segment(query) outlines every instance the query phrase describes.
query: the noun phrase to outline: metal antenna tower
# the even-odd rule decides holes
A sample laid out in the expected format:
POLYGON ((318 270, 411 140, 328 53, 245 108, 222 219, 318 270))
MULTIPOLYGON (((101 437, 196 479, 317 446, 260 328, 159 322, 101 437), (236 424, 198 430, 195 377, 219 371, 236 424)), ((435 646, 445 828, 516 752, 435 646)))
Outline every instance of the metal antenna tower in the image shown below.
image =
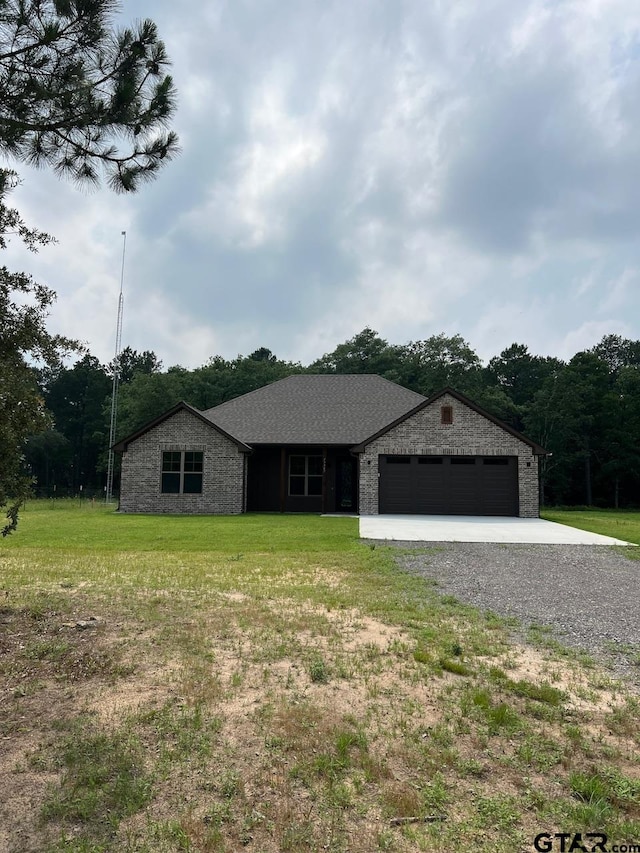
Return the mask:
POLYGON ((120 371, 119 358, 121 347, 123 312, 123 290, 126 244, 126 231, 121 232, 123 238, 122 259, 116 332, 111 411, 110 424, 108 461, 106 495, 105 499, 108 504, 112 499, 113 491, 114 457, 113 445, 115 441, 117 417, 118 394, 120 371))

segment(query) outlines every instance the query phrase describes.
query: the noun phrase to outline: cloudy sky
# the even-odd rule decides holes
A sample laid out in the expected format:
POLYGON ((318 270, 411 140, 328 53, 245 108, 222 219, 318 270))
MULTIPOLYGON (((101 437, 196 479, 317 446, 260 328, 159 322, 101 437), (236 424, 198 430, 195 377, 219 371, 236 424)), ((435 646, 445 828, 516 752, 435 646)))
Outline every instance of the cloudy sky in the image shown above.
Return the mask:
POLYGON ((199 366, 215 353, 231 358, 265 345, 282 358, 308 363, 368 326, 396 345, 440 333, 461 334, 485 360, 513 342, 526 343, 532 352, 567 358, 612 332, 640 339, 640 2, 634 0, 251 0, 130 0, 123 5, 121 23, 149 16, 157 23, 171 57, 180 103, 174 125, 181 138, 182 155, 135 197, 116 196, 106 189, 87 194, 45 172, 20 169, 24 182, 12 198, 30 223, 54 234, 60 242, 31 259, 14 248, 14 260, 59 293, 50 328, 83 339, 102 361, 112 358, 124 228, 126 232, 124 345, 154 350, 165 365, 199 366))

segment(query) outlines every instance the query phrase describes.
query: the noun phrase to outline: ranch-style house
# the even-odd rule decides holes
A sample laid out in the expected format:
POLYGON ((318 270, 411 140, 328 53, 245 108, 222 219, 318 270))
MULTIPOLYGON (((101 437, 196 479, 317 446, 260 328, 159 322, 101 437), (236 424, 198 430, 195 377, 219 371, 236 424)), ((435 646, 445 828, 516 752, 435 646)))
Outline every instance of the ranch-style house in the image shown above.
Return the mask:
POLYGON ((293 375, 202 412, 183 401, 114 446, 122 455, 120 511, 130 513, 238 514, 249 511, 330 513, 475 515, 537 517, 539 513, 538 464, 543 448, 485 411, 449 387, 427 398, 376 375, 293 375))

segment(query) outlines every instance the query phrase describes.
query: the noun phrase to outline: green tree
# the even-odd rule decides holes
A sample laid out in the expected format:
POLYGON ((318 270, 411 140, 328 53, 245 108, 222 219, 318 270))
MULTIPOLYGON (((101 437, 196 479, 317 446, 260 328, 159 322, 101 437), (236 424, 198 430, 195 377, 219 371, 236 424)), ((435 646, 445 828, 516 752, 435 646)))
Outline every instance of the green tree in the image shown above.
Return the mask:
POLYGON ((597 356, 606 363, 611 374, 615 376, 619 373, 622 368, 632 366, 640 366, 640 341, 634 341, 623 338, 619 335, 612 334, 604 336, 600 342, 589 351, 597 356))
POLYGON ((465 340, 459 335, 448 336, 440 333, 423 340, 410 342, 400 349, 401 364, 399 378, 402 384, 426 396, 430 395, 447 386, 476 398, 482 384, 482 364, 480 358, 465 340))
POLYGON ((207 363, 191 372, 188 378, 188 387, 185 386, 185 399, 201 410, 205 410, 232 398, 235 379, 233 372, 233 363, 220 356, 214 356, 209 359, 207 363))
MULTIPOLYGON (((47 428, 50 422, 37 381, 37 375, 31 364, 35 362, 55 370, 60 366, 61 356, 75 347, 72 342, 47 332, 45 322, 55 295, 50 289, 35 283, 29 275, 10 271, 5 265, 0 270, 0 449, 0 506, 5 512, 7 521, 0 531, 4 537, 16 527, 20 506, 29 491, 30 479, 25 470, 23 448, 26 438, 47 428)), ((19 237, 31 252, 51 242, 51 237, 27 227, 16 210, 6 205, 7 193, 16 185, 15 173, 0 170, 0 250, 6 249, 8 239, 12 236, 19 237)))
POLYGON ((277 362, 277 356, 273 354, 271 350, 265 347, 260 347, 248 356, 249 359, 256 361, 268 362, 273 363, 277 362))
POLYGON ((108 366, 108 372, 112 376, 117 365, 118 370, 119 382, 123 384, 131 381, 136 374, 140 373, 148 375, 161 372, 162 367, 162 363, 157 357, 155 352, 146 350, 141 353, 127 346, 119 353, 118 357, 110 362, 108 366))
POLYGON ((166 72, 169 62, 153 21, 143 20, 133 28, 114 29, 113 18, 120 4, 114 0, 5 0, 0 5, 0 149, 21 162, 50 166, 77 181, 98 183, 101 169, 112 188, 118 191, 134 191, 142 180, 151 178, 178 150, 177 136, 165 128, 175 109, 175 93, 171 77, 166 72))
POLYGON ((514 343, 501 352, 499 356, 490 359, 487 369, 492 378, 508 395, 517 406, 525 406, 540 388, 545 379, 557 369, 561 363, 558 359, 531 355, 526 345, 514 343))
POLYGON ((385 376, 397 370, 399 365, 399 348, 389 345, 387 341, 381 338, 376 331, 366 327, 364 330, 345 342, 337 346, 333 352, 324 355, 310 366, 309 371, 317 373, 360 374, 376 374, 385 376))
POLYGON ((49 429, 43 432, 31 436, 26 442, 24 452, 27 465, 30 473, 40 489, 44 489, 46 494, 52 489, 60 488, 62 493, 72 487, 71 479, 72 465, 72 449, 71 444, 67 438, 55 429, 49 429))
POLYGON ((53 417, 56 429, 70 442, 72 466, 71 477, 71 487, 75 490, 81 487, 98 488, 97 468, 103 452, 108 442, 109 421, 105 416, 105 403, 111 388, 111 382, 105 369, 95 357, 87 354, 71 368, 61 370, 58 375, 50 384, 45 393, 46 404, 53 417))
POLYGON ((252 391, 295 373, 299 373, 303 370, 300 365, 280 360, 268 350, 261 348, 249 356, 239 356, 229 363, 223 390, 223 396, 208 406, 203 405, 205 401, 200 398, 195 398, 199 407, 206 408, 252 391))
POLYGON ((543 383, 540 390, 535 396, 526 416, 527 433, 554 455, 543 463, 541 478, 551 500, 556 503, 581 503, 590 505, 594 503, 594 479, 607 453, 605 436, 607 420, 615 410, 615 398, 611 391, 607 364, 594 353, 581 351, 573 357, 568 364, 551 374, 543 383))
POLYGON ((600 450, 595 480, 595 488, 602 502, 617 508, 621 505, 637 505, 640 488, 640 341, 631 340, 615 334, 604 336, 600 342, 588 352, 607 365, 609 377, 609 391, 607 395, 607 412, 604 421, 602 446, 600 450))
POLYGON ((505 419, 518 430, 523 430, 527 411, 535 396, 539 392, 547 378, 553 375, 562 365, 558 359, 531 355, 526 345, 514 343, 490 360, 485 371, 488 384, 501 390, 512 403, 511 413, 505 419))
POLYGON ((640 492, 640 366, 625 365, 617 371, 610 397, 611 407, 605 428, 605 448, 601 472, 602 485, 607 503, 612 503, 616 509, 621 505, 637 505, 640 492))

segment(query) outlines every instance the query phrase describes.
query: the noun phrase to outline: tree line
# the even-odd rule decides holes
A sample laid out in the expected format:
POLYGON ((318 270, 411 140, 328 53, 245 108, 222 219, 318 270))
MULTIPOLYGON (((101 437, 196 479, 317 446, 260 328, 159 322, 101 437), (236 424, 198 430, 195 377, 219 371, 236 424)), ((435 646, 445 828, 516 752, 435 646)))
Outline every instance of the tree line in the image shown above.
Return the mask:
POLYGON ((202 411, 294 373, 374 373, 427 396, 448 385, 468 396, 486 410, 542 445, 551 455, 541 461, 542 500, 547 504, 628 507, 640 506, 640 343, 611 334, 591 349, 577 353, 568 361, 532 354, 524 344, 514 343, 484 364, 474 350, 460 335, 437 335, 403 345, 391 344, 367 328, 309 365, 281 360, 267 348, 230 360, 215 356, 193 371, 176 365, 165 369, 154 352, 124 349, 117 361, 104 365, 87 353, 72 366, 39 371, 37 379, 52 426, 27 439, 24 460, 40 494, 102 494, 105 485, 113 372, 119 372, 118 438, 124 438, 183 399, 202 411))

